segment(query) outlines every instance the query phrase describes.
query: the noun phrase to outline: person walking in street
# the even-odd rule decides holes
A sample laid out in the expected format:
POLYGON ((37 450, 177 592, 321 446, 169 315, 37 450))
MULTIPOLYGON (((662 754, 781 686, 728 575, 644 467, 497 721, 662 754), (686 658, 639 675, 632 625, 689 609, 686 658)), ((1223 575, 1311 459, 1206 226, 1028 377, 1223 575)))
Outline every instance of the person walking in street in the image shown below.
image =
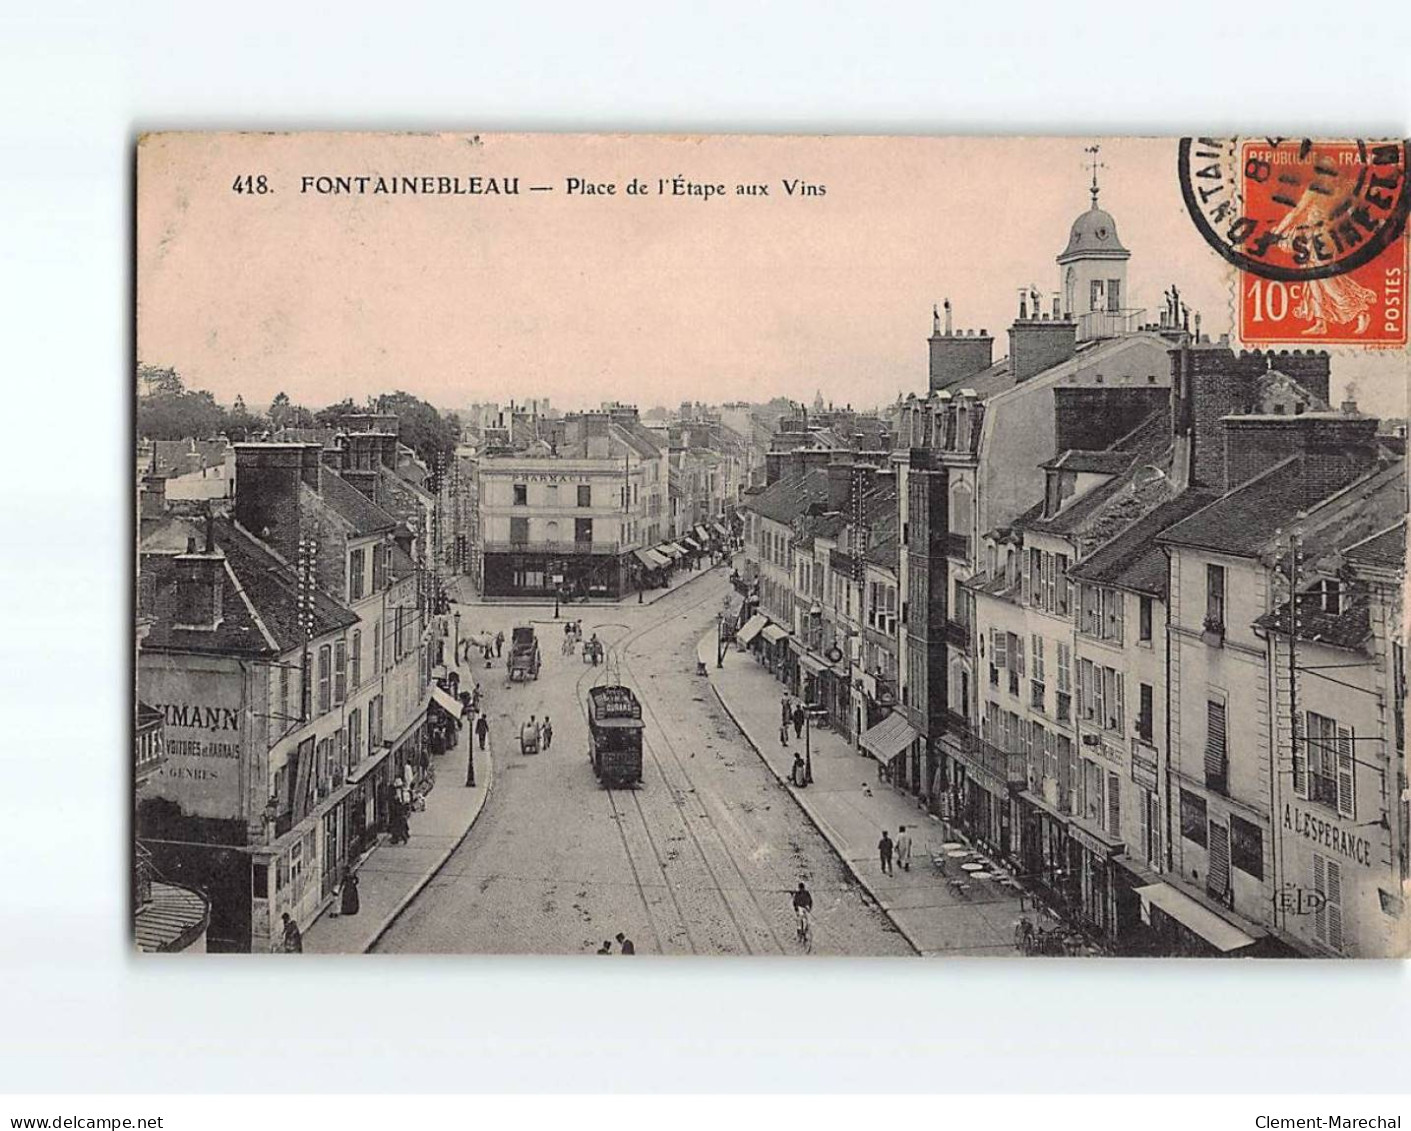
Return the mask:
POLYGON ((912 837, 905 826, 900 826, 896 846, 896 860, 902 867, 904 871, 909 871, 912 857, 912 837))
POLYGON ((783 725, 787 726, 791 720, 791 711, 789 697, 786 693, 781 699, 781 721, 783 725))
POLYGON ((282 945, 285 953, 302 953, 302 935, 297 925, 288 912, 284 912, 282 917, 283 923, 282 945))
POLYGON ((889 836, 888 832, 884 830, 878 845, 879 856, 882 872, 887 875, 894 875, 893 868, 893 857, 894 843, 889 836))
POLYGON ((792 720, 796 739, 801 738, 806 716, 803 708, 801 704, 796 704, 792 713, 792 720))
POLYGON ((600 955, 608 954, 612 954, 612 944, 611 940, 605 940, 602 945, 596 953, 600 955))
POLYGON ((625 955, 635 955, 635 944, 621 932, 616 934, 616 939, 619 945, 619 953, 625 955))
POLYGON ((341 888, 340 912, 344 916, 350 916, 357 915, 360 909, 360 900, 358 887, 359 883, 357 876, 350 869, 346 869, 341 888))
POLYGON ((542 737, 542 748, 546 751, 550 748, 553 734, 553 729, 549 717, 546 715, 542 725, 541 733, 542 737))
POLYGON ((485 750, 489 731, 489 726, 487 716, 481 714, 478 718, 475 725, 475 731, 481 752, 485 750))
POLYGON ((787 722, 783 722, 780 727, 780 736, 781 746, 787 748, 789 741, 789 726, 787 722))
POLYGON ((504 635, 502 631, 497 631, 494 642, 496 659, 502 655, 502 651, 504 640, 504 635))
POLYGON ((791 779, 793 784, 800 789, 806 786, 806 765, 801 755, 796 750, 793 765, 791 769, 791 779))

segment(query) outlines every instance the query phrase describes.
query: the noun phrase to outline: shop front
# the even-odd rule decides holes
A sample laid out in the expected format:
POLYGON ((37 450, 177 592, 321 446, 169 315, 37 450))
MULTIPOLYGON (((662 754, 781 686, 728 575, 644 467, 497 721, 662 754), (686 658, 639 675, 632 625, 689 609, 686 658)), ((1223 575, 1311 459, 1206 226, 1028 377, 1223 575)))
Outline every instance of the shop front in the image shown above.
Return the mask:
POLYGON ((793 653, 788 644, 791 634, 788 630, 771 622, 762 628, 760 635, 763 645, 764 662, 768 670, 797 694, 798 688, 797 665, 792 661, 793 653))
POLYGON ((1119 924, 1115 857, 1124 850, 1123 842, 1074 817, 1069 826, 1070 864, 1077 877, 1077 902, 1072 909, 1082 923, 1111 942, 1116 942, 1119 934, 1119 924))
POLYGON ((1156 938, 1157 953, 1168 956, 1209 957, 1240 957, 1258 955, 1262 949, 1262 931, 1250 924, 1233 922, 1228 913, 1219 912, 1186 892, 1167 882, 1157 882, 1134 890, 1140 901, 1140 914, 1156 938))
POLYGON ((1038 794, 1025 790, 1016 797, 1020 828, 1019 873, 1027 882, 1044 895, 1049 905, 1062 909, 1070 908, 1078 902, 1078 875, 1071 867, 1073 851, 1070 845, 1069 824, 1072 818, 1038 794))
POLYGON ((886 780, 895 782, 899 771, 919 736, 901 712, 897 711, 888 715, 860 736, 859 744, 862 750, 873 757, 879 764, 879 774, 886 780))

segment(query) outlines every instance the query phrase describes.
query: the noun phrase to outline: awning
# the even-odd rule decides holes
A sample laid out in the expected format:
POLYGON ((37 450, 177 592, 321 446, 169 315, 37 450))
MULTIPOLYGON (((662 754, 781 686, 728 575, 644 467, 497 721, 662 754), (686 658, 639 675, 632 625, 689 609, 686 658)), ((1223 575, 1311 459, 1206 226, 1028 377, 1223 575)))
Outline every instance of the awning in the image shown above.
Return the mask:
POLYGON ((771 643, 776 643, 787 638, 790 634, 789 631, 775 624, 769 623, 760 631, 765 640, 771 643))
POLYGON ((698 524, 694 528, 694 534, 698 541, 703 544, 709 540, 709 533, 703 525, 698 524))
POLYGON ((682 556, 683 552, 678 546, 668 542, 660 545, 656 548, 656 552, 672 559, 682 556))
POLYGON ((659 569, 667 567, 670 563, 666 557, 652 549, 637 549, 633 551, 634 555, 641 564, 650 569, 659 569))
POLYGON ((826 664, 819 660, 805 653, 799 654, 799 665, 806 670, 820 676, 829 670, 826 664))
POLYGON ((1134 889, 1144 904, 1154 905, 1222 952, 1228 953, 1254 944, 1256 940, 1177 889, 1165 883, 1158 883, 1134 889))
POLYGON ((462 710, 460 702, 448 692, 433 683, 429 690, 431 700, 455 717, 460 717, 462 710))
POLYGON ((684 547, 693 552, 698 552, 702 548, 691 536, 686 536, 681 539, 681 543, 684 547))
POLYGON ((864 733, 859 740, 861 747, 884 764, 888 763, 895 757, 910 746, 917 737, 917 733, 899 712, 894 712, 864 733))
POLYGON ((736 637, 739 642, 747 645, 767 626, 768 620, 764 615, 756 613, 737 632, 736 637))
POLYGON ((713 529, 721 538, 729 538, 729 533, 723 524, 717 522, 713 524, 713 529))

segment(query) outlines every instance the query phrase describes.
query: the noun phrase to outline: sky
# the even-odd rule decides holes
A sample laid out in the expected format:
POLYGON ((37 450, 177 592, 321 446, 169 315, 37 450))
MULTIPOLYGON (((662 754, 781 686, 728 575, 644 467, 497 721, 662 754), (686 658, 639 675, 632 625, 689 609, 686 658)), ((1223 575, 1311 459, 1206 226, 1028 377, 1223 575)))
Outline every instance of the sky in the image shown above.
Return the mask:
MULTIPOLYGON (((189 386, 262 407, 280 390, 308 408, 401 388, 446 409, 544 396, 563 409, 619 400, 650 406, 785 397, 864 407, 925 390, 932 306, 950 298, 957 328, 989 329, 1002 357, 1021 288, 1036 286, 1048 307, 1071 224, 1089 205, 1089 145, 1100 144, 1100 198, 1130 254, 1126 306, 1144 307, 1153 321, 1172 282, 1212 336, 1230 332, 1235 272, 1203 242, 1180 199, 1174 139, 568 136, 403 134, 157 134, 143 138, 138 155, 137 254, 138 359, 176 368, 189 386), (316 177, 358 176, 519 177, 520 195, 370 195, 318 193, 316 177), (724 185, 724 196, 671 193, 676 176, 696 185, 724 185), (570 177, 617 188, 613 195, 566 192, 570 177), (824 187, 824 195, 787 195, 786 179, 824 187), (268 192, 235 192, 234 186, 262 174, 268 192), (736 196, 736 184, 768 184, 768 196, 736 196), (649 193, 625 192, 635 177, 649 193)), ((1335 351, 1333 399, 1353 383, 1363 411, 1405 416, 1406 355, 1335 351)))

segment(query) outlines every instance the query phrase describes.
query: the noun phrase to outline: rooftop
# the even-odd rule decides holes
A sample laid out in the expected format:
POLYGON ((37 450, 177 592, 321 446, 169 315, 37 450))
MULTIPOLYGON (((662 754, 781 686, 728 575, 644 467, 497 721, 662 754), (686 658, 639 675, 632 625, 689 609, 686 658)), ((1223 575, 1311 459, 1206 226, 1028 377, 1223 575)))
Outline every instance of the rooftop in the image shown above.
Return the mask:
POLYGON ((1068 573, 1071 578, 1156 596, 1164 601, 1168 595, 1168 561, 1165 553, 1155 540, 1157 534, 1213 501, 1217 497, 1212 493, 1188 491, 1159 505, 1077 563, 1068 573))
POLYGON ((353 528, 354 533, 361 536, 390 532, 396 528, 396 518, 379 506, 334 472, 326 469, 321 478, 318 496, 353 528))

